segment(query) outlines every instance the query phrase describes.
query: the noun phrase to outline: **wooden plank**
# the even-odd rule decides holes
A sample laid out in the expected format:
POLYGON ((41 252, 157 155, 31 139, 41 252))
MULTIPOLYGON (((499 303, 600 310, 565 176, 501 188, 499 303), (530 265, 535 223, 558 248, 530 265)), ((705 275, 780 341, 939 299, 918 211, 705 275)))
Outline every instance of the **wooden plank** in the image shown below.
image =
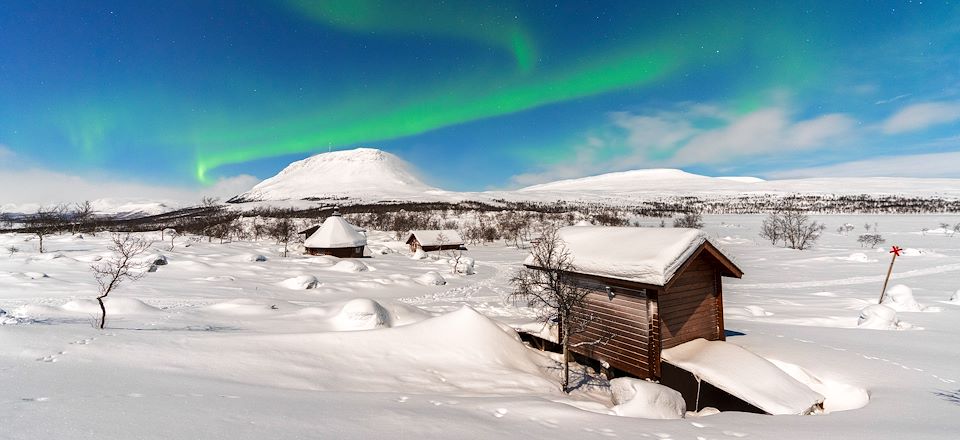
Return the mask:
POLYGON ((605 346, 595 346, 591 347, 577 347, 573 350, 592 359, 600 361, 605 361, 611 363, 615 361, 642 367, 647 367, 647 363, 642 359, 637 357, 639 354, 617 351, 605 346))
POLYGON ((664 290, 668 294, 673 291, 677 290, 678 287, 687 286, 700 283, 712 283, 716 270, 710 270, 712 271, 699 272, 692 274, 686 275, 672 284, 669 289, 664 290))
POLYGON ((629 305, 633 307, 646 307, 647 298, 643 297, 633 297, 625 295, 616 295, 611 300, 606 292, 594 292, 592 291, 585 296, 592 300, 613 303, 619 303, 629 305))
POLYGON ((650 339, 647 331, 640 329, 624 327, 614 323, 607 322, 605 325, 598 325, 593 323, 584 328, 598 333, 599 334, 608 334, 617 335, 644 343, 650 339))
POLYGON ((694 303, 686 303, 671 307, 661 312, 662 319, 666 320, 669 318, 683 317, 695 314, 699 311, 707 311, 712 314, 715 308, 714 298, 705 298, 705 300, 694 303))
POLYGON ((585 308, 575 310, 575 313, 587 315, 595 314, 599 313, 615 320, 619 320, 632 325, 642 326, 646 327, 646 321, 643 317, 644 315, 634 310, 624 309, 609 307, 600 307, 593 305, 589 305, 585 308))
POLYGON ((584 300, 585 303, 601 307, 616 309, 629 310, 635 311, 637 313, 643 313, 646 309, 646 304, 622 302, 608 301, 604 299, 599 299, 588 295, 584 300))
POLYGON ((713 279, 708 279, 694 283, 676 286, 664 294, 664 299, 670 299, 686 295, 692 292, 707 292, 712 293, 715 287, 713 279))
POLYGON ((618 345, 629 346, 633 346, 643 350, 648 350, 650 338, 645 335, 635 333, 619 331, 615 329, 606 328, 586 327, 576 334, 570 336, 578 341, 591 341, 601 339, 609 339, 609 341, 614 342, 618 345))

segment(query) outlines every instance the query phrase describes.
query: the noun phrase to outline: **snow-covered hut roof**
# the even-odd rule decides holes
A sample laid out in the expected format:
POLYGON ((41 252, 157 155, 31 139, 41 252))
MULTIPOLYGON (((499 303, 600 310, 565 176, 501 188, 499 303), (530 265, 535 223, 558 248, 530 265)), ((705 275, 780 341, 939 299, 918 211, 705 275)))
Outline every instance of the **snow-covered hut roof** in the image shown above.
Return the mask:
POLYGON ((456 230, 449 229, 447 230, 411 230, 407 241, 409 244, 411 238, 415 236, 421 247, 422 246, 440 246, 442 241, 442 245, 463 245, 464 242, 460 235, 456 230), (441 233, 443 237, 443 240, 441 240, 441 233))
POLYGON ((800 415, 810 413, 824 400, 823 396, 801 383, 769 361, 737 345, 724 341, 708 341, 701 338, 662 351, 661 357, 664 361, 690 372, 698 378, 771 414, 778 415, 800 415))
POLYGON ((304 243, 305 248, 344 248, 364 246, 368 243, 365 236, 356 230, 356 228, 338 215, 332 215, 325 220, 318 230, 307 238, 304 243))
MULTIPOLYGON (((574 226, 562 228, 558 231, 558 236, 570 254, 573 268, 577 272, 659 286, 665 286, 680 268, 707 240, 707 235, 698 229, 678 228, 646 228, 628 227, 574 226)), ((524 264, 533 266, 534 262, 532 255, 525 260, 524 264)))

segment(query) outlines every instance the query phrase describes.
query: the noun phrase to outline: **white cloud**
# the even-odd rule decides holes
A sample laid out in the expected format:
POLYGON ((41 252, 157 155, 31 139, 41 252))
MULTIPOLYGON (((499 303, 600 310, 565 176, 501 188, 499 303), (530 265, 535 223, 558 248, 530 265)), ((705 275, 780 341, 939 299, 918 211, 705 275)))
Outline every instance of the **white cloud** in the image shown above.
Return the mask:
POLYGON ((7 146, 3 144, 0 144, 0 159, 9 160, 16 155, 15 154, 8 146, 7 146))
POLYGON ((784 106, 770 107, 739 116, 715 106, 699 104, 686 104, 678 110, 651 114, 636 114, 621 112, 611 114, 611 124, 616 130, 577 148, 575 159, 545 167, 539 171, 513 176, 513 182, 520 185, 529 185, 548 181, 639 167, 673 167, 693 165, 720 165, 733 162, 745 156, 760 156, 791 151, 812 150, 830 145, 841 144, 855 133, 856 121, 845 114, 828 114, 804 120, 794 120, 784 106), (599 159, 602 148, 615 148, 627 151, 612 160, 599 159), (711 129, 698 128, 698 125, 716 127, 711 129))
POLYGON ((795 122, 790 120, 788 112, 781 108, 769 108, 756 111, 739 118, 727 126, 704 132, 687 141, 667 163, 675 165, 708 164, 728 162, 736 158, 760 154, 811 149, 823 146, 832 141, 836 141, 851 134, 856 122, 848 116, 840 114, 829 114, 806 120, 795 122))
POLYGON ((931 126, 954 122, 960 119, 960 102, 927 102, 907 106, 891 116, 882 124, 882 131, 887 134, 894 134, 924 129, 931 126))
POLYGON ((227 198, 247 190, 261 180, 249 175, 241 175, 218 180, 214 185, 207 187, 193 187, 170 185, 162 182, 150 183, 122 180, 105 176, 85 176, 69 174, 40 168, 21 168, 5 167, 0 170, 0 207, 7 211, 13 211, 24 205, 35 207, 41 204, 70 203, 86 200, 115 199, 130 201, 140 201, 161 202, 174 205, 188 205, 198 203, 203 196, 227 198))
POLYGON ((945 153, 936 153, 879 157, 824 166, 781 171, 767 174, 766 177, 778 179, 816 177, 931 177, 955 178, 960 177, 960 152, 949 152, 945 153))
POLYGON ((904 94, 898 95, 892 98, 879 100, 875 102, 875 105, 879 105, 891 103, 895 102, 908 97, 912 96, 912 94, 908 93, 909 94, 904 94))

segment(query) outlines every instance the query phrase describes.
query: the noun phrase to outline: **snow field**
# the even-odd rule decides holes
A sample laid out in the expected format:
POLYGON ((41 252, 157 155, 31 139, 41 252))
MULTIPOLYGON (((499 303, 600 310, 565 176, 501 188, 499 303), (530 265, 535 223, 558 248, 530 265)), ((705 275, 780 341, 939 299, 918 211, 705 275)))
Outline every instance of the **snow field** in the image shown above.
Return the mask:
MULTIPOLYGON (((680 420, 615 417, 614 386, 575 367, 574 380, 582 386, 569 397, 557 391, 557 358, 524 348, 508 328, 534 324, 531 311, 507 301, 509 276, 524 258, 524 252, 500 246, 470 246, 476 274, 454 274, 431 252, 425 260, 412 260, 402 243, 372 237, 372 245, 392 252, 360 261, 368 271, 334 271, 340 259, 294 255, 283 259, 273 242, 210 243, 179 238, 174 249, 157 248, 169 263, 110 295, 106 331, 91 327, 95 287, 87 265, 107 255, 105 237, 52 236, 44 242, 50 254, 37 255, 35 241, 24 235, 0 234, 0 246, 17 245, 23 252, 0 258, 0 323, 0 388, 1 438, 132 438, 257 438, 270 437, 407 438, 590 438, 594 437, 734 439, 741 438, 948 438, 960 425, 953 416, 960 400, 960 354, 951 349, 959 329, 956 305, 927 306, 956 296, 960 237, 914 233, 939 222, 941 216, 818 216, 829 228, 815 249, 801 252, 770 246, 755 235, 762 216, 707 216, 705 232, 745 269, 744 280, 724 280, 727 340, 762 356, 824 398, 825 416, 765 416, 704 410, 680 420), (910 321, 914 331, 881 331, 858 328, 860 311, 877 303, 889 259, 886 249, 863 249, 855 242, 860 226, 848 236, 830 233, 830 225, 878 223, 888 244, 925 251, 898 257, 890 287, 903 284, 923 311, 897 311, 897 319, 910 321), (313 289, 290 289, 284 282, 310 276, 319 281, 313 289)), ((641 403, 650 394, 639 392, 619 406, 641 403)), ((389 236, 372 230, 371 237, 389 236)))

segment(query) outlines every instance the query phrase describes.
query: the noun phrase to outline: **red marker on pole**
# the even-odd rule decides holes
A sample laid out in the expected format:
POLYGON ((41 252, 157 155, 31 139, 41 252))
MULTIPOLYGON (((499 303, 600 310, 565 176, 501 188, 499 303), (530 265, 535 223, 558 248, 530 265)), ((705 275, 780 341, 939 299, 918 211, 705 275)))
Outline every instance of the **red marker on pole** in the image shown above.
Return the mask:
POLYGON ((890 276, 891 276, 893 267, 897 256, 901 256, 902 249, 897 246, 893 246, 889 252, 893 255, 886 277, 878 304, 882 303, 888 283, 890 276))

